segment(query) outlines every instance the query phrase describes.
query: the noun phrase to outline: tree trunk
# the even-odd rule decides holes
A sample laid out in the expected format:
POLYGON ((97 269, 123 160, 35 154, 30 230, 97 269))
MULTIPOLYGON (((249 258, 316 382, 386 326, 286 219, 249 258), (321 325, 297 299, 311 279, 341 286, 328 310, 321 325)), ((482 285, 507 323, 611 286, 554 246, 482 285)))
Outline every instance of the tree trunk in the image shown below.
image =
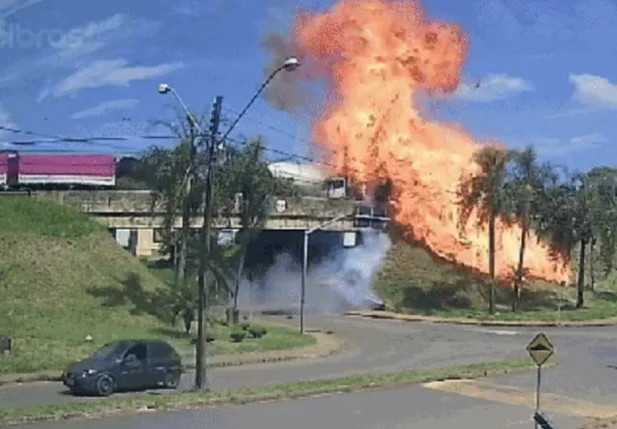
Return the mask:
POLYGON ((190 230, 190 215, 189 211, 187 207, 184 207, 182 215, 182 220, 179 255, 178 256, 178 264, 176 273, 176 277, 177 285, 186 285, 187 263, 188 245, 188 241, 190 230))
POLYGON ((595 260, 596 256, 595 251, 595 242, 596 242, 595 238, 592 238, 590 242, 589 255, 589 266, 590 280, 591 284, 590 285, 590 289, 592 292, 595 291, 595 260))
POLYGON ((240 256, 240 259, 236 275, 235 283, 234 298, 234 302, 233 307, 234 311, 238 309, 239 292, 241 279, 244 268, 245 261, 246 255, 246 249, 243 250, 240 256))
POLYGON ((490 278, 489 291, 489 314, 495 314, 495 279, 496 275, 495 271, 495 240, 496 218, 494 211, 490 216, 489 223, 489 274, 490 278))
POLYGON ((526 217, 523 220, 523 224, 521 230, 521 239, 519 253, 519 257, 517 269, 514 284, 514 293, 512 305, 512 310, 517 311, 520 302, 521 288, 523 275, 524 265, 524 259, 526 244, 526 239, 528 232, 528 223, 526 217))
POLYGON ((579 263, 578 274, 577 293, 577 297, 576 308, 582 308, 584 305, 584 291, 585 269, 585 264, 586 240, 580 240, 580 248, 579 263))
MULTIPOLYGON (((187 265, 188 243, 190 228, 190 210, 188 198, 192 185, 192 178, 189 176, 186 186, 186 193, 182 195, 181 220, 181 231, 178 261, 176 269, 176 286, 180 285, 184 286, 186 283, 187 265)), ((172 225, 172 233, 175 233, 172 225)))

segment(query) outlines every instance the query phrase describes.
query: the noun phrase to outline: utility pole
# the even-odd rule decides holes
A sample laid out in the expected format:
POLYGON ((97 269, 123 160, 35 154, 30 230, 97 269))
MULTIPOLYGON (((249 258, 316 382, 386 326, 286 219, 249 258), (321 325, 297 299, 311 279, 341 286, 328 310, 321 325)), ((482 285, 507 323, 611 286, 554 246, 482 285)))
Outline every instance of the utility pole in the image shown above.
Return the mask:
POLYGON ((199 390, 208 390, 207 374, 207 323, 206 310, 208 305, 207 270, 207 265, 211 252, 211 232, 214 185, 214 171, 216 164, 216 151, 218 144, 217 140, 219 129, 223 96, 217 96, 214 101, 211 114, 208 144, 206 145, 207 155, 207 172, 204 193, 203 222, 200 239, 200 252, 198 276, 198 334, 196 352, 196 370, 195 387, 199 390))
POLYGON ((196 137, 195 132, 196 124, 192 116, 187 113, 186 118, 189 124, 189 142, 190 146, 189 163, 184 180, 186 184, 181 190, 182 194, 182 212, 181 214, 182 220, 180 240, 180 251, 177 259, 176 272, 176 285, 186 286, 186 273, 188 246, 188 240, 190 232, 191 214, 191 203, 189 199, 191 194, 195 171, 194 167, 196 148, 196 137))

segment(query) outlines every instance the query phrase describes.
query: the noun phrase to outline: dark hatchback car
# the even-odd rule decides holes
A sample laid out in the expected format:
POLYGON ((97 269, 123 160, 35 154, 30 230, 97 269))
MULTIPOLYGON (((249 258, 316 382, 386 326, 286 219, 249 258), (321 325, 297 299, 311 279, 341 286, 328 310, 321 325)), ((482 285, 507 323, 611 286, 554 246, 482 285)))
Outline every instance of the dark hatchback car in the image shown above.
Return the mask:
POLYGON ((177 388, 180 382, 182 371, 181 357, 173 347, 164 341, 152 340, 125 340, 106 344, 89 358, 69 366, 62 375, 62 382, 73 394, 92 394, 102 396, 108 396, 115 392, 142 390, 161 387, 172 389, 177 388))

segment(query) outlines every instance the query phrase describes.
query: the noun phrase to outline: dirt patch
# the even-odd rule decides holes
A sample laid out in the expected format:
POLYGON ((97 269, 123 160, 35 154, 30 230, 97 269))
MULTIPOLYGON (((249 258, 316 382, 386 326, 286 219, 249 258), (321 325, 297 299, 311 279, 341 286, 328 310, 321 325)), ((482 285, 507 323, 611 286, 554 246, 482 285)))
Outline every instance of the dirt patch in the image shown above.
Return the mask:
MULTIPOLYGON (((422 385, 429 389, 458 394, 463 396, 511 405, 522 406, 535 409, 535 399, 533 394, 511 386, 500 385, 472 380, 451 380, 426 383, 422 385)), ((617 406, 600 404, 550 393, 542 393, 542 409, 553 413, 575 417, 598 419, 607 419, 617 417, 617 406)))

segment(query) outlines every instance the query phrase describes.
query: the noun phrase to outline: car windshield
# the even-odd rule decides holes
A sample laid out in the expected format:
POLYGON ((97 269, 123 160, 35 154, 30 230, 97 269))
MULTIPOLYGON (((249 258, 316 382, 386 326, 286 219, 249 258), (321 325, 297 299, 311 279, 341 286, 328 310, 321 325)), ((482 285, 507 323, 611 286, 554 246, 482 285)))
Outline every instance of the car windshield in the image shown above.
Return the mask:
POLYGON ((126 344, 123 342, 115 342, 106 344, 97 350, 92 356, 93 359, 98 360, 106 360, 114 358, 119 357, 126 347, 126 344))

